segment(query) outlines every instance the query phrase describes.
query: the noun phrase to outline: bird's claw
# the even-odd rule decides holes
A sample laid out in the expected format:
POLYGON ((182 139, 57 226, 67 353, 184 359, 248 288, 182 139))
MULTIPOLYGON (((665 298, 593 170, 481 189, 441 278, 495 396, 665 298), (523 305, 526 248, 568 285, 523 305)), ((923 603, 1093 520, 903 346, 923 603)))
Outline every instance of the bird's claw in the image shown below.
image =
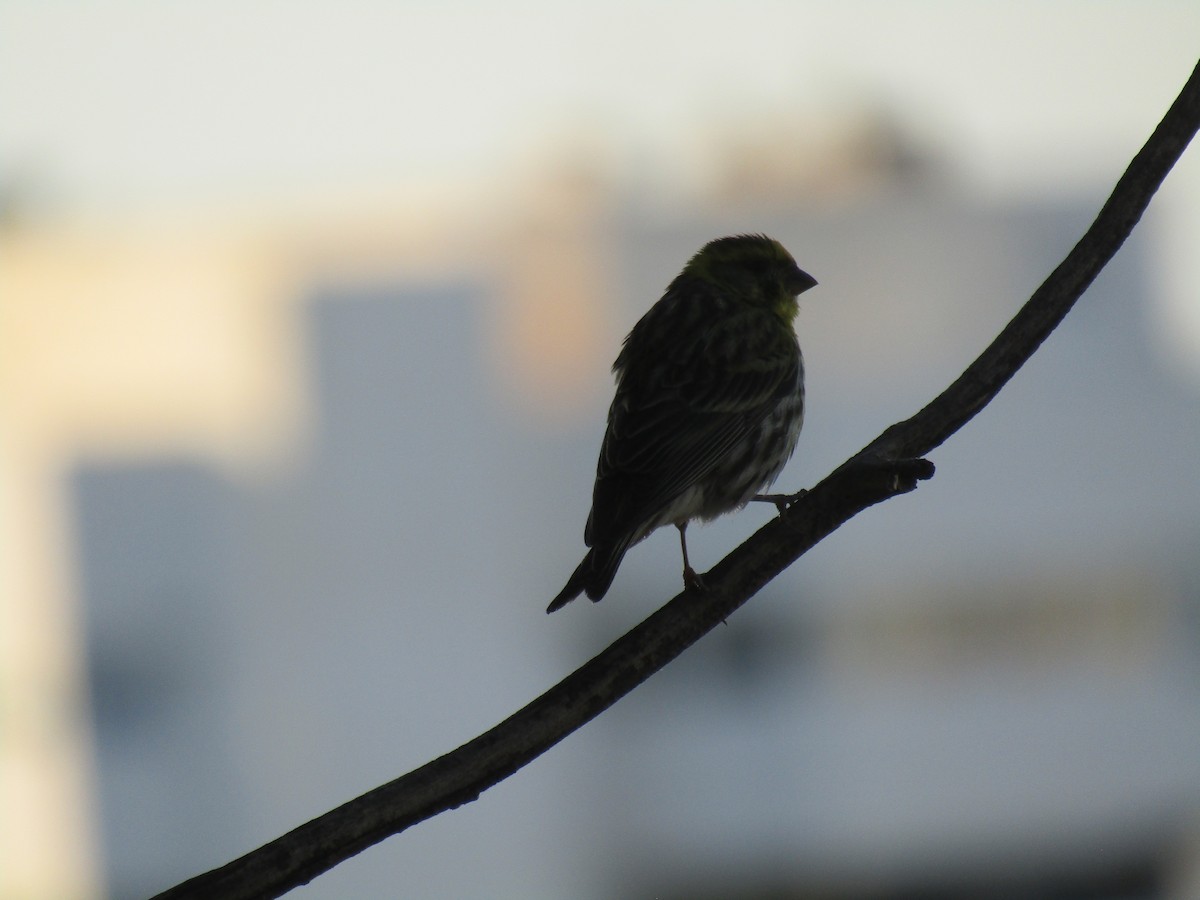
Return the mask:
POLYGON ((802 489, 792 494, 762 494, 754 495, 751 499, 752 501, 767 502, 774 504, 779 514, 783 515, 791 505, 798 501, 801 497, 807 493, 807 489, 802 489))

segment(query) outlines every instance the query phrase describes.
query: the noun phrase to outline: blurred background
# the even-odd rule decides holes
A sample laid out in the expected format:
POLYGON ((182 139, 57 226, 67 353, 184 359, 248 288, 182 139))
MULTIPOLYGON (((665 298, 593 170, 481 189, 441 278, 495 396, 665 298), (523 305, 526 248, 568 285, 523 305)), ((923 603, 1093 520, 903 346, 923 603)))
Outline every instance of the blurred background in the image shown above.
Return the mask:
MULTIPOLYGON (((606 602, 542 613, 578 561, 618 342, 700 244, 719 235, 760 230, 780 239, 818 280, 797 322, 809 369, 807 427, 779 489, 810 486, 891 423, 912 413, 961 372, 1076 241, 1197 63, 1200 5, 1186 2, 517 2, 0 2, 0 899, 141 898, 224 862, 480 733, 550 686, 680 589, 677 537, 664 529, 630 553, 606 602)), ((935 454, 936 479, 844 526, 691 651, 608 713, 478 800, 378 845, 294 893, 304 898, 1000 898, 1200 898, 1200 148, 1192 147, 1127 245, 1048 343, 991 406, 935 454)), ((756 506, 688 534, 703 571, 774 513, 756 506)))

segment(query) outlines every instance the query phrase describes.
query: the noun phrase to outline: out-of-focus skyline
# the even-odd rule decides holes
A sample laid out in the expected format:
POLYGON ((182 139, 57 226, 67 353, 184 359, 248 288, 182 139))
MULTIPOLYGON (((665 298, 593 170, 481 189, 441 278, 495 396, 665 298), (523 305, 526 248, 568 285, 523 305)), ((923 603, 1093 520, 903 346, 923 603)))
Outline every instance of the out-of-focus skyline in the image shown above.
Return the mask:
MULTIPOLYGON (((212 865, 395 772, 397 746, 417 761, 505 713, 566 669, 568 653, 644 610, 613 602, 542 629, 544 597, 575 560, 618 340, 691 251, 720 232, 776 229, 823 285, 800 319, 813 384, 810 423, 786 486, 806 484, 957 374, 1076 238, 1195 66, 1200 7, 1193 3, 766 3, 339 2, 53 3, 0 0, 0 708, 0 895, 53 899, 98 897, 108 885, 182 877, 201 865, 146 848, 157 762, 182 762, 190 777, 160 779, 218 804, 237 790, 204 774, 250 773, 287 736, 334 717, 381 759, 335 784, 308 770, 307 751, 248 780, 272 797, 243 800, 242 817, 166 814, 161 846, 207 850, 212 865), (399 689, 397 732, 375 731, 361 683, 419 684, 461 677, 452 718, 435 695, 399 689), (321 657, 342 673, 309 692, 277 681, 294 661, 321 657), (181 684, 205 699, 230 691, 214 720, 170 698, 181 684), (103 698, 171 700, 123 719, 103 698), (465 539, 461 509, 491 508, 465 539), (244 754, 223 770, 221 741, 244 754), (460 644, 465 609, 477 632, 460 644), (216 743, 200 748, 185 723, 216 743), (159 653, 177 635, 184 654, 159 653)), ((1193 595, 1141 576, 1191 537, 1196 498, 1169 478, 1171 452, 1191 460, 1200 365, 1200 148, 1188 150, 1131 242, 1035 363, 938 457, 939 478, 912 502, 861 520, 777 586, 804 595, 795 612, 830 619, 835 645, 865 648, 888 683, 919 586, 895 591, 897 562, 862 565, 848 540, 961 581, 943 592, 977 610, 984 575, 1049 559, 1063 587, 1028 589, 1032 620, 1074 589, 1082 622, 1109 608, 1144 631, 1193 595), (895 600, 901 624, 872 632, 847 613, 847 598, 895 600), (1111 567, 1074 585, 1081 544, 1111 567), (940 560, 899 552, 901 532, 925 550, 953 545, 940 560)), ((553 858, 542 884, 576 884, 579 855, 549 852, 539 827, 568 844, 581 833, 544 824, 565 771, 592 772, 603 734, 588 734, 515 784, 527 822, 515 828, 508 807, 480 805, 379 852, 425 856, 431 885, 445 876, 424 842, 484 848, 519 874, 553 858), (435 837, 467 820, 488 840, 435 837)), ((1099 711, 1148 741, 1198 708, 1172 679, 1144 679, 1162 719, 1136 725, 1098 689, 1099 711)), ((663 546, 652 541, 624 570, 626 596, 659 592, 663 546)), ((963 707, 1035 739, 1056 729, 1060 710, 996 720, 971 687, 963 707)), ((718 559, 746 517, 696 532, 704 559, 718 559)), ((1192 731, 1161 747, 1192 785, 1192 731)), ((1046 658, 1069 665, 1073 617, 1046 641, 1046 658)), ((936 609, 912 631, 918 659, 947 614, 936 609)), ((918 695, 887 697, 889 744, 912 723, 894 710, 918 695)), ((374 879, 368 862, 309 889, 343 897, 334 878, 374 879)), ((835 760, 853 743, 815 720, 835 760)), ((893 769, 868 760, 862 767, 890 784, 893 769)), ((1134 667, 1168 652, 1152 640, 1134 667)), ((1111 646, 1128 647, 1130 629, 1113 628, 1111 646)))

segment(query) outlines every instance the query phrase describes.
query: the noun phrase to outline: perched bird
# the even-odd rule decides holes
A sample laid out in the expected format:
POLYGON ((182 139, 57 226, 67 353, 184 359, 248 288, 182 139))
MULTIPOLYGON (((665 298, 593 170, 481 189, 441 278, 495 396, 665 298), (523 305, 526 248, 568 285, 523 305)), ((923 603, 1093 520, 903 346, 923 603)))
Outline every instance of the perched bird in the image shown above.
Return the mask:
POLYGON ((685 532, 689 519, 709 520, 745 505, 777 477, 794 450, 804 415, 803 360, 793 325, 798 309, 797 296, 817 284, 779 242, 759 234, 714 239, 695 254, 626 338, 613 367, 616 388, 597 465, 592 507, 584 532, 585 545, 591 548, 546 612, 554 612, 583 592, 595 602, 605 595, 627 550, 662 525, 675 524, 680 532, 686 587, 700 585, 688 562, 685 532))

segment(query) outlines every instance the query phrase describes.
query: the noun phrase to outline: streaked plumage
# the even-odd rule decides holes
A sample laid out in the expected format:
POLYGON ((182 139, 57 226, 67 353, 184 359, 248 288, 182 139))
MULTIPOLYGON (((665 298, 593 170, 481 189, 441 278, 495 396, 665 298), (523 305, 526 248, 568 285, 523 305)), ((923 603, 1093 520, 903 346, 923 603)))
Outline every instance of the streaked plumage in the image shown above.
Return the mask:
MULTIPOLYGON (((583 592, 596 601, 605 594, 627 549, 660 526, 675 523, 682 531, 690 519, 708 520, 742 506, 776 478, 793 452, 804 416, 803 361, 793 325, 799 294, 817 284, 778 242, 761 235, 727 237, 710 242, 698 252, 628 335, 615 363, 616 391, 598 461, 592 508, 585 530, 585 544, 591 548, 547 611, 553 612, 583 592)), ((689 575, 684 544, 685 582, 689 575)))

